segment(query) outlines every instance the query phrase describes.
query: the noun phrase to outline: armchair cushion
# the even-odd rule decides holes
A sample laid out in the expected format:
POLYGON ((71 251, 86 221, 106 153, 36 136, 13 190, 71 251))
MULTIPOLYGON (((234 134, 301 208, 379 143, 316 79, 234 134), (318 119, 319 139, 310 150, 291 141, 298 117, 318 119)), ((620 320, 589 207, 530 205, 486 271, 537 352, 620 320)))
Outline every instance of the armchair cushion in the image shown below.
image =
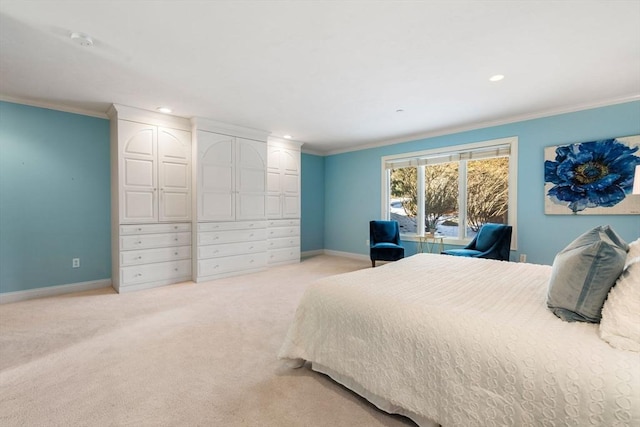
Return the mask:
POLYGON ((484 224, 478 232, 475 244, 475 250, 482 252, 488 251, 492 247, 496 241, 500 240, 501 236, 504 232, 504 226, 500 224, 484 224))

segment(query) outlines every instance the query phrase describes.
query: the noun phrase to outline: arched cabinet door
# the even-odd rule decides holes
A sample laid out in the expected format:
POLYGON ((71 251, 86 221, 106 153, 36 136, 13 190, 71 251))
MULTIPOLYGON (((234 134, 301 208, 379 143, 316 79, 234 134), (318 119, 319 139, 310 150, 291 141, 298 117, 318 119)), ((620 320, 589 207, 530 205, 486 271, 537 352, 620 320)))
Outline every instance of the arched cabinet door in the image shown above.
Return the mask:
POLYGON ((236 199, 235 188, 236 182, 234 166, 235 150, 234 137, 199 130, 197 134, 198 142, 197 199, 198 221, 235 221, 235 210, 236 199))
POLYGON ((281 171, 282 177, 281 187, 282 193, 282 218, 300 218, 300 166, 299 162, 300 154, 298 151, 294 152, 289 150, 282 150, 282 167, 281 171))
POLYGON ((191 216, 191 133, 186 131, 164 128, 158 128, 158 160, 159 206, 159 221, 163 222, 178 221, 189 221, 191 216))
POLYGON ((299 151, 291 150, 277 146, 269 146, 268 153, 267 215, 269 219, 288 218, 299 218, 300 214, 300 183, 299 179, 300 175, 300 163, 299 159, 300 155, 299 151))
POLYGON ((119 155, 119 181, 121 190, 119 193, 120 223, 133 223, 152 222, 158 220, 158 208, 157 199, 158 195, 157 174, 157 127, 129 121, 119 120, 118 125, 119 155))
POLYGON ((236 183, 237 196, 236 207, 236 219, 243 220, 262 219, 266 217, 265 204, 266 180, 266 143, 240 138, 236 138, 237 142, 236 183))

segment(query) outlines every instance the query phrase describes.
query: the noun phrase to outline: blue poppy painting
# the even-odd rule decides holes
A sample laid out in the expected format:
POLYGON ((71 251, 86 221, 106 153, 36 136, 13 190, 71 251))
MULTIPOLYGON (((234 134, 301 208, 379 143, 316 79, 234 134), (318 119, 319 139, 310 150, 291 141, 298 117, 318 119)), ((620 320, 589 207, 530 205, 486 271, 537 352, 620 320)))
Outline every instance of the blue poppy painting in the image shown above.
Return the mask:
POLYGON ((544 169, 545 181, 545 214, 640 214, 640 197, 631 195, 633 186, 635 167, 640 164, 640 136, 599 140, 546 148, 544 169))

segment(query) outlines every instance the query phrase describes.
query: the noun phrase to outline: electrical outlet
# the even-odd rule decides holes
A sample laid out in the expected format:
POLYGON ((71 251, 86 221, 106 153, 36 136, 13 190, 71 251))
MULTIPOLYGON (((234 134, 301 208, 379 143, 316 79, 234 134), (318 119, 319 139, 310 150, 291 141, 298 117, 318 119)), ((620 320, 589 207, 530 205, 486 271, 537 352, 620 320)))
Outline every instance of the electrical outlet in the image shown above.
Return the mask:
POLYGON ((366 239, 365 244, 368 248, 370 244, 370 243, 369 239, 366 239))
POLYGON ((527 258, 527 255, 525 254, 520 254, 519 257, 519 262, 521 262, 525 263, 527 258))
POLYGON ((80 258, 73 258, 72 261, 72 268, 79 268, 80 266, 80 258))

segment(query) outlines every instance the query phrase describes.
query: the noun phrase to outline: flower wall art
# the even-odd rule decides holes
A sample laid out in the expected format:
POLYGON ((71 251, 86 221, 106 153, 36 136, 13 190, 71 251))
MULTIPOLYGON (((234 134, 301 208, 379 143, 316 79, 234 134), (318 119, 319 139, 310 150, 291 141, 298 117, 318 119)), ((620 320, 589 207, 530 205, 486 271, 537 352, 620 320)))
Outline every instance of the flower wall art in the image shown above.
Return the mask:
POLYGON ((640 135, 577 143, 566 145, 546 147, 544 152, 545 158, 544 170, 545 182, 545 214, 640 214, 640 196, 631 194, 633 185, 635 168, 640 162, 640 135))

